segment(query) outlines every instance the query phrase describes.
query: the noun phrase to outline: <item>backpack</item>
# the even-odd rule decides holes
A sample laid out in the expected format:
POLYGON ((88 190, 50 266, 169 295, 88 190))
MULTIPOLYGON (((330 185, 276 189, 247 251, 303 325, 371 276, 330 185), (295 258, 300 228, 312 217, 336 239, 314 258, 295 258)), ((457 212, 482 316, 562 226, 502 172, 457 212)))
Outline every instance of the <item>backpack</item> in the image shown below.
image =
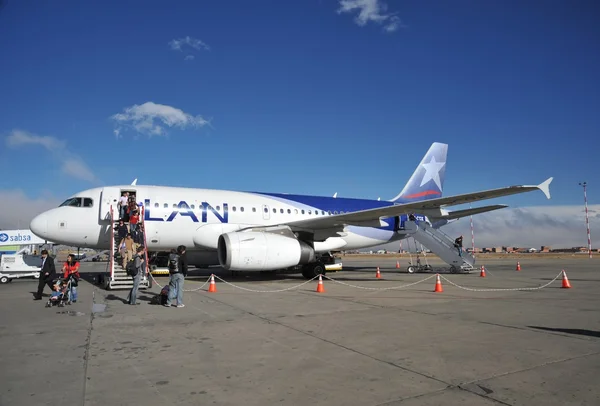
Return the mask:
POLYGON ((176 273, 178 270, 178 265, 179 259, 178 255, 171 254, 169 257, 168 268, 171 273, 176 273))
POLYGON ((134 277, 137 275, 138 271, 135 265, 135 259, 137 256, 127 262, 126 267, 126 271, 127 275, 134 277))

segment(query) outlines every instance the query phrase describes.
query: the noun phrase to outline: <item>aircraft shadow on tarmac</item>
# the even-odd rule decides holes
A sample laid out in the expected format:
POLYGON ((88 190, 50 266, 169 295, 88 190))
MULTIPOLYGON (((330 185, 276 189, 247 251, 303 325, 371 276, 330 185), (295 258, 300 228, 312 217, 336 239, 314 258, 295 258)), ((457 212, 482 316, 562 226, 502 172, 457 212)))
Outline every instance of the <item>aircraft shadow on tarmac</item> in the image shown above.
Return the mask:
POLYGON ((558 328, 545 327, 533 326, 527 326, 530 328, 539 330, 555 332, 559 332, 569 334, 581 335, 586 336, 600 338, 600 331, 596 331, 584 329, 580 329, 558 328))

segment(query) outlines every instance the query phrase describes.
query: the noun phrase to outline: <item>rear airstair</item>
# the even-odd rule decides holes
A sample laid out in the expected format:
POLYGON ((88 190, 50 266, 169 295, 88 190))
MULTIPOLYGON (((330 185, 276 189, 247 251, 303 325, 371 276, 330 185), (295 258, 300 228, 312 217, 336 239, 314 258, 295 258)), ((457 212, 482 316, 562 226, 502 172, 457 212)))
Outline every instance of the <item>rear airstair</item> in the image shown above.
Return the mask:
POLYGON ((429 249, 450 266, 452 272, 472 270, 475 263, 475 258, 464 250, 462 250, 462 255, 459 255, 459 251, 454 245, 454 240, 438 229, 434 229, 424 221, 404 221, 404 232, 429 249))
MULTIPOLYGON (((117 252, 117 248, 120 241, 117 241, 118 237, 115 232, 119 222, 119 218, 115 220, 113 207, 111 205, 110 210, 110 220, 111 224, 110 228, 111 238, 110 257, 107 266, 107 274, 102 282, 103 285, 106 290, 125 289, 131 289, 133 286, 133 277, 129 276, 125 270, 115 260, 115 256, 117 252)), ((148 257, 145 228, 142 221, 140 224, 142 231, 142 245, 144 248, 144 256, 145 260, 144 264, 143 273, 140 280, 139 289, 150 289, 152 286, 152 278, 149 276, 148 257)), ((144 207, 141 207, 141 211, 140 218, 144 219, 144 207)))

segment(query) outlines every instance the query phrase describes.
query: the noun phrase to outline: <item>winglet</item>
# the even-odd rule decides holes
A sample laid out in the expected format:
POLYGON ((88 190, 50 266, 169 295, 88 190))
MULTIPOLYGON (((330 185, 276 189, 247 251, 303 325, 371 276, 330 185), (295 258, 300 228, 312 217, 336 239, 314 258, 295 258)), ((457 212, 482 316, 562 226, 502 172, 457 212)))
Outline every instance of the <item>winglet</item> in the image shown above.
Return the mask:
POLYGON ((553 177, 551 177, 537 186, 543 193, 544 193, 548 200, 549 199, 551 198, 550 193, 549 186, 553 179, 553 177))
POLYGON ((134 180, 131 184, 131 185, 135 186, 137 183, 138 178, 137 180, 137 178, 135 179, 134 180))

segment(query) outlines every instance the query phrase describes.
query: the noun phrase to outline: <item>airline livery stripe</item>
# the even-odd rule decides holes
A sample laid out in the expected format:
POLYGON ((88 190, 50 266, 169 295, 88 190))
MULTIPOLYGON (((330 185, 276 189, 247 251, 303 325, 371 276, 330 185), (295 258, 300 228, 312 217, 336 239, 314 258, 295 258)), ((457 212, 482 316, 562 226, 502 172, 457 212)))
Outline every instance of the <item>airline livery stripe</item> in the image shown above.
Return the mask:
POLYGON ((425 191, 417 193, 410 195, 404 196, 404 198, 417 198, 426 196, 431 195, 441 195, 441 193, 437 191, 429 190, 430 191, 425 191))

